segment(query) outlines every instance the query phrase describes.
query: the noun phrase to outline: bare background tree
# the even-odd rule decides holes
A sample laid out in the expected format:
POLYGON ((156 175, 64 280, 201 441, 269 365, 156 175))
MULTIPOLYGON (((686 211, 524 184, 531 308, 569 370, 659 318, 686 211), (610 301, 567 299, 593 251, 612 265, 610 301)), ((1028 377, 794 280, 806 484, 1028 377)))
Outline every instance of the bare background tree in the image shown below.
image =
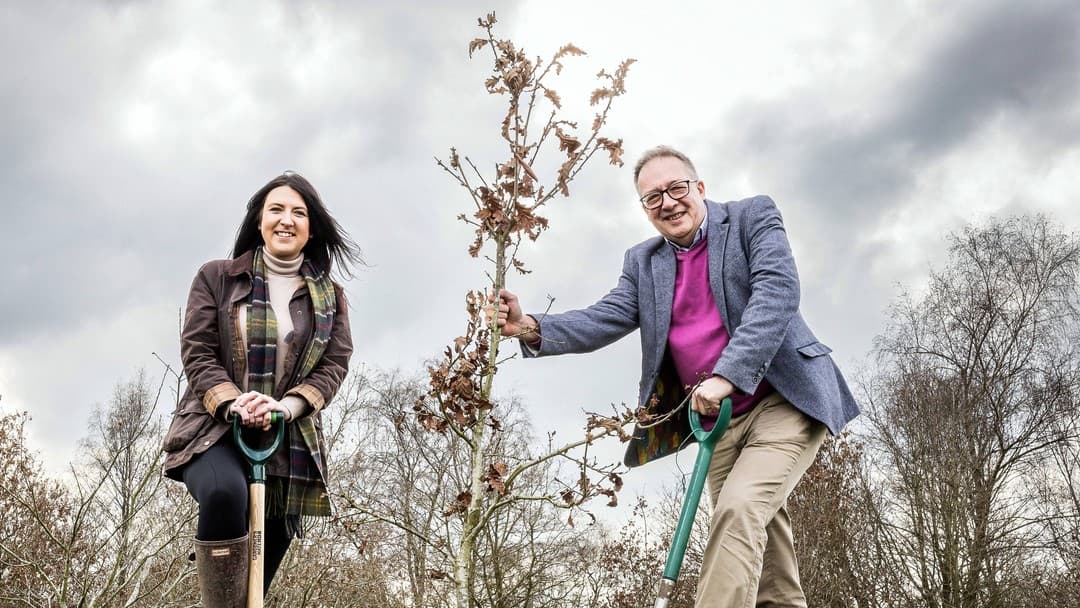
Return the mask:
MULTIPOLYGON (((990 220, 951 236, 950 259, 920 294, 899 298, 865 374, 867 432, 830 438, 789 500, 803 581, 810 605, 841 608, 1076 606, 1080 588, 1080 362, 1077 350, 1080 242, 1043 217, 990 220)), ((165 386, 141 373, 117 386, 111 401, 93 411, 74 474, 61 480, 48 477, 26 445, 24 412, 0 416, 0 607, 105 606, 195 606, 194 568, 188 560, 195 504, 180 484, 163 482, 158 471, 163 424, 154 412, 165 386)), ((324 416, 337 516, 311 527, 307 538, 296 541, 268 598, 268 606, 435 608, 456 606, 452 550, 466 529, 458 512, 460 490, 469 480, 471 446, 452 433, 433 433, 415 423, 417 400, 431 390, 430 375, 363 369, 353 372, 324 416)), ((547 458, 514 477, 516 493, 542 499, 513 501, 491 514, 475 540, 472 600, 476 606, 649 608, 683 496, 678 484, 638 507, 623 525, 594 524, 584 504, 571 513, 546 498, 577 488, 561 480, 580 472, 579 463, 547 458)), ((536 437, 524 406, 517 399, 503 399, 487 412, 501 427, 484 443, 487 462, 531 462, 551 451, 551 441, 536 437)), ((691 606, 706 527, 697 526, 673 606, 691 606)), ((182 378, 167 368, 164 377, 182 389, 182 378)), ((496 477, 488 479, 490 497, 499 496, 496 477)))
POLYGON ((89 434, 81 447, 81 461, 73 465, 69 484, 43 478, 34 456, 26 452, 22 431, 26 415, 10 416, 2 420, 0 443, 5 454, 0 490, 6 532, 0 541, 1 581, 5 582, 3 595, 19 606, 166 606, 190 604, 184 583, 193 577, 182 539, 190 535, 194 509, 184 492, 168 487, 160 474, 162 424, 155 410, 163 385, 154 390, 141 370, 132 381, 117 385, 110 403, 96 409, 90 419, 89 434))
POLYGON ((1033 481, 1056 469, 1056 479, 1074 493, 1077 487, 1068 467, 1076 458, 1077 371, 1080 365, 1075 345, 1080 244, 1043 217, 996 219, 983 226, 971 226, 950 238, 950 259, 944 269, 932 273, 925 296, 905 296, 894 307, 891 321, 877 341, 878 362, 868 385, 867 412, 871 427, 873 478, 881 482, 873 504, 885 568, 905 577, 886 604, 958 607, 1025 605, 1033 572, 1043 571, 1043 582, 1067 575, 1058 543, 1064 530, 1075 529, 1077 510, 1065 500, 1048 514, 1033 481))
POLYGON ((65 569, 62 553, 55 550, 63 546, 70 527, 70 495, 63 485, 46 477, 41 471, 40 460, 26 448, 25 426, 29 417, 25 412, 0 416, 0 512, 3 516, 0 520, 0 606, 48 606, 54 590, 48 582, 62 576, 65 569))
MULTIPOLYGON (((354 467, 347 489, 341 488, 343 508, 340 520, 362 542, 367 542, 371 524, 378 530, 388 525, 398 531, 385 540, 384 547, 412 607, 453 605, 451 568, 455 562, 447 549, 457 543, 464 530, 459 517, 452 517, 468 469, 469 446, 449 434, 432 433, 409 421, 417 396, 426 389, 423 377, 406 378, 394 372, 374 375, 356 403, 364 413, 357 419, 364 449, 353 456, 354 467)), ((477 539, 476 603, 485 606, 577 606, 577 582, 585 565, 579 554, 592 536, 594 528, 568 525, 564 511, 544 500, 520 500, 495 512, 477 539)), ((505 400, 491 410, 500 421, 501 430, 488 445, 487 457, 497 461, 532 458, 530 451, 536 441, 517 401, 505 400)), ((518 491, 544 497, 561 490, 557 462, 548 460, 523 472, 517 479, 518 491)))
MULTIPOLYGON (((685 476, 681 483, 664 489, 653 504, 640 497, 633 508, 633 517, 624 523, 617 535, 612 535, 594 548, 596 565, 588 570, 589 578, 598 578, 596 600, 590 605, 608 608, 651 608, 655 602, 658 581, 666 563, 669 546, 677 524, 685 492, 685 476)), ((700 504, 683 563, 683 568, 668 604, 672 608, 693 608, 695 599, 698 575, 707 538, 711 508, 707 495, 700 504)))
POLYGON ((874 517, 874 489, 868 476, 864 457, 865 443, 846 430, 839 436, 826 438, 815 461, 795 488, 788 502, 802 582, 808 605, 839 608, 877 606, 897 593, 900 583, 897 574, 891 571, 879 545, 877 522, 874 517))

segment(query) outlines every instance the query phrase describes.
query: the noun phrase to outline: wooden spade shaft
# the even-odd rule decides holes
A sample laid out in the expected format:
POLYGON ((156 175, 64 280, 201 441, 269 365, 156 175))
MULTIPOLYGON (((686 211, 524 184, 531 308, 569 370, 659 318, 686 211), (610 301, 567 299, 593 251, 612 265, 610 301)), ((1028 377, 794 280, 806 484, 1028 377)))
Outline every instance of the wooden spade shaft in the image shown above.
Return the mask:
POLYGON ((249 523, 250 545, 251 550, 249 567, 248 588, 248 608, 263 608, 264 561, 265 557, 265 482, 252 482, 249 487, 249 523))
POLYGON ((263 608, 263 600, 265 549, 265 489, 266 475, 265 464, 273 455, 283 441, 285 425, 283 415, 279 412, 271 412, 271 424, 277 426, 275 438, 270 447, 260 450, 252 449, 244 442, 238 417, 234 417, 233 431, 235 443, 252 467, 251 479, 249 486, 249 513, 250 557, 248 573, 248 608, 263 608))

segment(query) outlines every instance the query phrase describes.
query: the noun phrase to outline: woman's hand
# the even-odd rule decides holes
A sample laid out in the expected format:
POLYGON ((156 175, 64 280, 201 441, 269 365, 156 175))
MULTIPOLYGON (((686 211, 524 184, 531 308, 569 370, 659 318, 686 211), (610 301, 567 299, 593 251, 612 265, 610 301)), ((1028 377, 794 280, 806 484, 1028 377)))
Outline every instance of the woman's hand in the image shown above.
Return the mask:
POLYGON ((271 425, 270 414, 274 411, 281 412, 287 422, 292 413, 278 401, 262 393, 255 391, 250 391, 243 394, 234 401, 230 409, 236 414, 241 416, 241 421, 244 426, 259 428, 265 431, 270 429, 271 425))

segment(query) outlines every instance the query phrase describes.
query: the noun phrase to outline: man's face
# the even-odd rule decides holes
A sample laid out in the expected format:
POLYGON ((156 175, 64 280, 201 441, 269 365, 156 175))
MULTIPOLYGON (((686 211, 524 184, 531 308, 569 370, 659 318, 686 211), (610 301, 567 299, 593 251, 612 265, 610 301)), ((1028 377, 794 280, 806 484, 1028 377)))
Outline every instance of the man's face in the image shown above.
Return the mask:
MULTIPOLYGON (((662 236, 682 246, 690 246, 705 215, 705 187, 703 182, 699 180, 690 182, 689 193, 677 200, 671 198, 667 193, 662 196, 661 203, 657 208, 644 210, 653 225, 662 236)), ((673 183, 694 178, 682 161, 675 157, 661 156, 648 161, 642 168, 638 176, 637 187, 639 196, 667 189, 673 183)))

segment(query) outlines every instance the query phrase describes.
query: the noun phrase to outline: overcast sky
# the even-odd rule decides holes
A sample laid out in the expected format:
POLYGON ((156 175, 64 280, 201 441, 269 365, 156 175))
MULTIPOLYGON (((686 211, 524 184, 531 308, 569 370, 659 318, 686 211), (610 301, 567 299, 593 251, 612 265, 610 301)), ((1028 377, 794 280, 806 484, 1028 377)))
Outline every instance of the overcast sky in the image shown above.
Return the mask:
MULTIPOLYGON (((484 3, 468 2, 20 2, 0 7, 2 183, 4 231, 0 252, 11 265, 0 300, 0 411, 30 410, 30 434, 51 471, 61 470, 72 455, 92 409, 141 366, 158 378, 162 370, 152 352, 178 364, 178 314, 198 265, 228 253, 247 198, 267 180, 287 168, 301 172, 316 185, 334 215, 362 247, 369 266, 348 284, 355 348, 353 366, 414 371, 462 331, 463 291, 483 286, 485 267, 466 254, 471 232, 455 219, 470 203, 433 161, 453 146, 485 167, 503 159, 497 136, 503 101, 483 92, 487 55, 467 60, 466 43, 479 33, 475 18, 494 9, 500 32, 534 55, 547 56, 570 40, 590 54, 570 61, 555 87, 577 119, 591 121, 586 99, 598 69, 636 58, 607 132, 623 139, 629 165, 621 170, 596 162, 549 211, 552 229, 520 252, 534 274, 510 279, 529 309, 543 308, 550 293, 556 311, 589 304, 615 285, 624 250, 652 233, 635 199, 630 166, 644 149, 666 142, 693 157, 712 200, 724 201, 769 193, 782 210, 801 274, 803 314, 851 380, 902 285, 917 292, 930 269, 943 263, 945 233, 992 215, 1045 212, 1072 231, 1080 226, 1080 8, 1075 0, 918 2, 570 2, 558 0, 484 3)), ((505 364, 498 385, 524 399, 537 430, 576 435, 584 410, 635 400, 639 352, 637 334, 594 354, 505 364)), ((674 458, 627 479, 631 495, 670 481, 674 458)), ((600 453, 619 459, 623 446, 608 445, 600 453)))

